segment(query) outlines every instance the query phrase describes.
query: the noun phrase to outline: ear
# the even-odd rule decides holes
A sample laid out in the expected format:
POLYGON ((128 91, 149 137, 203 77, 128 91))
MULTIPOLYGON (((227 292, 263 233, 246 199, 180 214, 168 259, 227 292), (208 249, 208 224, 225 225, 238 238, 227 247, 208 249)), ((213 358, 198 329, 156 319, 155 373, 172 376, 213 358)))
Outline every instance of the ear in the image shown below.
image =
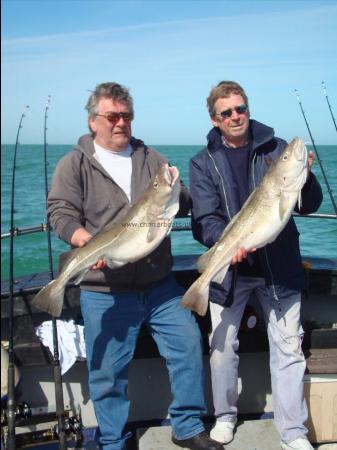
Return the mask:
POLYGON ((210 116, 211 120, 212 123, 214 127, 219 127, 218 120, 217 121, 216 116, 210 116))
POLYGON ((90 129, 93 133, 96 133, 97 131, 97 126, 95 120, 96 119, 92 116, 91 115, 88 119, 88 125, 90 129))

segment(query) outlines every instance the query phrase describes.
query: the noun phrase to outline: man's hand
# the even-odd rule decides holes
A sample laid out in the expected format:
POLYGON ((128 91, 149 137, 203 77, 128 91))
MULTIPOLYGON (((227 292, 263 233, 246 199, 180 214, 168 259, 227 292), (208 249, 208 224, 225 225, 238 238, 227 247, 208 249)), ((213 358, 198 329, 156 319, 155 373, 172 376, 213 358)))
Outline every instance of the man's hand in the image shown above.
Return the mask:
POLYGON ((99 259, 95 265, 94 265, 89 269, 94 270, 100 270, 104 269, 107 265, 105 261, 100 259, 99 259))
POLYGON ((84 247, 92 237, 92 235, 84 228, 78 228, 73 234, 71 238, 71 244, 75 247, 84 247))
POLYGON ((241 262, 246 258, 248 253, 255 252, 256 250, 256 248, 249 250, 248 251, 242 247, 240 247, 236 252, 233 257, 231 263, 233 265, 239 262, 241 262))
MULTIPOLYGON (((84 247, 89 241, 92 237, 92 235, 84 228, 78 228, 73 234, 71 238, 71 244, 76 247, 84 247)), ((107 265, 105 261, 100 259, 101 260, 98 260, 96 264, 91 267, 92 270, 99 270, 104 269, 107 265)))

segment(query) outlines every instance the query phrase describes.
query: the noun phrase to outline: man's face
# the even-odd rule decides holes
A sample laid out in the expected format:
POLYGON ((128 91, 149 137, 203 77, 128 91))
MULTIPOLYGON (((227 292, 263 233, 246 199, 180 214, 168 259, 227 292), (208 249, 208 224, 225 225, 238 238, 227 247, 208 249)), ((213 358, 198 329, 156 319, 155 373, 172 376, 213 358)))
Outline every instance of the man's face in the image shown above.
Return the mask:
POLYGON ((240 108, 236 109, 238 107, 245 105, 245 101, 241 95, 233 94, 225 98, 220 98, 215 102, 214 107, 216 114, 211 119, 214 126, 218 127, 227 142, 235 147, 245 145, 248 139, 249 121, 249 112, 248 107, 245 112, 240 112, 240 108), (225 111, 227 111, 227 117, 222 117, 220 114, 225 111))
POLYGON ((108 121, 109 113, 130 113, 129 108, 125 102, 115 101, 108 98, 102 98, 98 104, 98 115, 89 118, 89 125, 91 129, 95 134, 95 142, 104 148, 114 151, 120 151, 125 149, 130 142, 131 136, 131 120, 127 120, 123 117, 117 117, 112 121, 108 121))

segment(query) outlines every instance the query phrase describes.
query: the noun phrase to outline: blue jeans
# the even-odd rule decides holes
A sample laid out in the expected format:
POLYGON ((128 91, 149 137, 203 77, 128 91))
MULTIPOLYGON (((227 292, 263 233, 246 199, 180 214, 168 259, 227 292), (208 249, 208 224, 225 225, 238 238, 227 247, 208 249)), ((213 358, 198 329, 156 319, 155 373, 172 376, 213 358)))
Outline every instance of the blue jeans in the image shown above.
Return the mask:
MULTIPOLYGON (((301 347, 303 332, 300 322, 300 313, 301 297, 300 292, 276 286, 278 296, 281 306, 281 311, 278 310, 278 305, 271 293, 270 289, 266 288, 264 279, 258 278, 238 276, 233 304, 228 308, 211 302, 210 309, 212 324, 212 333, 210 337, 211 356, 210 361, 212 380, 213 400, 217 421, 235 421, 237 414, 238 388, 238 371, 239 357, 237 353, 239 347, 238 332, 245 307, 252 292, 256 294, 263 311, 268 333, 270 352, 270 367, 275 425, 283 441, 290 442, 300 437, 304 437, 308 431, 305 425, 308 415, 304 395, 303 377, 305 372, 306 364, 301 347)), ((259 370, 257 366, 254 370, 259 370)))
POLYGON ((129 409, 129 400, 127 395, 128 375, 128 367, 133 355, 141 325, 145 322, 149 327, 158 347, 160 353, 166 360, 170 378, 173 400, 169 408, 174 436, 178 439, 186 439, 204 431, 204 426, 200 416, 206 413, 203 388, 202 342, 199 328, 191 312, 182 308, 180 303, 183 290, 171 275, 153 285, 147 292, 107 293, 81 290, 81 306, 85 329, 85 337, 89 375, 89 389, 100 431, 100 443, 105 450, 125 450, 125 441, 129 436, 123 431, 127 421, 129 409))

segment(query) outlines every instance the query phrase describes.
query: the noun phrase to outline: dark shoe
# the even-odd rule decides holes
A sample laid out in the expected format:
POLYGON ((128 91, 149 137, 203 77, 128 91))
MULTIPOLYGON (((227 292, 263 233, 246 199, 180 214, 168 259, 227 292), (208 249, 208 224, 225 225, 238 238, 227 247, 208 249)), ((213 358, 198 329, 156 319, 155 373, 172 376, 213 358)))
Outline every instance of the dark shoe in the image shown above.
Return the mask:
POLYGON ((187 448, 191 450, 224 450, 223 445, 213 440, 209 437, 205 431, 204 431, 190 438, 182 440, 179 440, 172 436, 172 442, 180 447, 187 448))

